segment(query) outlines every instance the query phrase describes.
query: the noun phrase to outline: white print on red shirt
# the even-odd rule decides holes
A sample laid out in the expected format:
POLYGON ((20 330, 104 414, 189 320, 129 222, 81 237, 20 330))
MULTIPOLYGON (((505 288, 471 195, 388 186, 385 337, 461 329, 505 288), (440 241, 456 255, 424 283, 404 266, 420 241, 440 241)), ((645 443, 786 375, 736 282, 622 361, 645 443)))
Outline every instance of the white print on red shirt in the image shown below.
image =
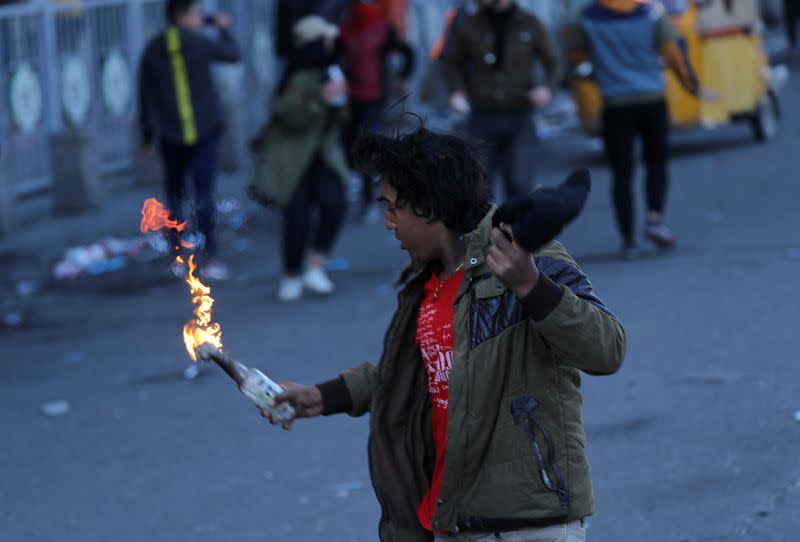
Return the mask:
POLYGON ((426 303, 421 306, 418 317, 418 323, 417 340, 419 344, 422 357, 425 363, 428 377, 428 390, 434 407, 447 411, 448 403, 449 377, 452 366, 454 337, 452 319, 446 322, 441 322, 440 314, 434 303, 426 303))

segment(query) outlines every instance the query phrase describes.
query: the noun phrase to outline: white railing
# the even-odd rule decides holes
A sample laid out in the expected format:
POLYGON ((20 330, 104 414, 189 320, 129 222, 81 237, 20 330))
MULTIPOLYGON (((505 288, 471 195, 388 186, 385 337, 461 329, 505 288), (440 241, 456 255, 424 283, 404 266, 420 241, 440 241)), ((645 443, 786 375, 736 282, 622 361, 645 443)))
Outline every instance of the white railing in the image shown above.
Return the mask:
MULTIPOLYGON (((50 137, 71 130, 95 135, 100 172, 105 179, 131 169, 135 155, 136 74, 139 56, 148 39, 164 27, 164 0, 31 0, 0 7, 0 145, 8 163, 5 168, 10 174, 14 193, 19 196, 50 189, 51 183, 50 137)), ((233 16, 235 33, 243 54, 243 63, 232 67, 220 67, 218 80, 223 100, 241 107, 243 120, 238 129, 252 133, 260 127, 268 113, 270 91, 275 83, 276 65, 273 48, 274 11, 277 0, 201 0, 205 10, 225 10, 233 16)), ((441 32, 444 11, 462 0, 409 0, 410 37, 417 46, 420 62, 441 32)), ((549 25, 554 25, 560 14, 561 2, 556 0, 519 0, 520 4, 534 11, 549 25)))

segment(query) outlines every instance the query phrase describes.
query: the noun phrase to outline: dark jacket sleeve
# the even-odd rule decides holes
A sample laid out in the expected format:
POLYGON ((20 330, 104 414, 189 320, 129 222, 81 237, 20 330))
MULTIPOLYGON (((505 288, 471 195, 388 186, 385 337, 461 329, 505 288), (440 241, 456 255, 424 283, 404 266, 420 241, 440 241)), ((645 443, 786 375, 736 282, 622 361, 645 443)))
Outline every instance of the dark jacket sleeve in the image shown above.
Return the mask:
POLYGON ((231 32, 227 29, 218 29, 219 36, 217 40, 204 38, 207 49, 208 58, 212 61, 233 63, 241 61, 241 55, 237 44, 231 32))
POLYGON ((401 39, 396 29, 392 26, 390 26, 384 50, 384 54, 391 52, 397 52, 401 54, 403 58, 403 67, 398 76, 403 79, 408 79, 413 73, 415 66, 415 59, 414 52, 410 45, 405 41, 401 39))
POLYGON ((551 88, 556 88, 559 84, 563 74, 561 61, 557 47, 548 29, 538 18, 534 17, 534 25, 536 29, 534 33, 536 37, 533 44, 537 56, 540 60, 544 69, 546 79, 545 84, 551 88))
POLYGON ((595 293, 589 280, 559 243, 553 242, 537 255, 536 260, 541 276, 535 288, 521 301, 537 330, 551 349, 559 363, 577 368, 589 374, 601 375, 615 373, 620 367, 624 358, 626 347, 625 331, 617 318, 595 293))
POLYGON ((467 47, 463 33, 460 30, 463 16, 458 15, 448 30, 446 40, 443 57, 444 64, 445 80, 450 93, 466 90, 466 83, 464 74, 465 64, 467 60, 467 47))
POLYGON ((372 396, 378 384, 378 370, 376 366, 370 363, 365 363, 342 373, 338 378, 316 385, 320 390, 323 401, 323 415, 329 415, 339 413, 347 413, 355 417, 369 412, 372 400, 372 396))

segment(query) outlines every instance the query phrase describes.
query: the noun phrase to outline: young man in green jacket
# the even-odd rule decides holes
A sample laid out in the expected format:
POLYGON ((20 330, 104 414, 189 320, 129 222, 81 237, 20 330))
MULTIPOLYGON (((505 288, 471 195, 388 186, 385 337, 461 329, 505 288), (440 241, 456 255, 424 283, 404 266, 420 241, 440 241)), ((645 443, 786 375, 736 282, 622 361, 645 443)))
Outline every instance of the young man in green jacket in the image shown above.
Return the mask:
POLYGON ((385 542, 498 539, 525 541, 585 541, 583 519, 595 510, 581 412, 580 373, 611 374, 620 368, 626 347, 623 326, 595 294, 589 281, 563 247, 553 240, 532 254, 520 246, 522 219, 492 227, 493 215, 521 217, 527 210, 511 202, 496 210, 491 203, 491 187, 474 146, 458 138, 421 129, 400 137, 368 136, 361 139, 353 152, 364 170, 380 176, 386 226, 398 239, 413 261, 403 276, 398 309, 387 331, 380 364, 359 366, 315 387, 283 382, 285 391, 277 400, 293 402, 300 418, 345 413, 355 416, 371 413, 369 456, 373 485, 382 509, 379 536, 385 542))

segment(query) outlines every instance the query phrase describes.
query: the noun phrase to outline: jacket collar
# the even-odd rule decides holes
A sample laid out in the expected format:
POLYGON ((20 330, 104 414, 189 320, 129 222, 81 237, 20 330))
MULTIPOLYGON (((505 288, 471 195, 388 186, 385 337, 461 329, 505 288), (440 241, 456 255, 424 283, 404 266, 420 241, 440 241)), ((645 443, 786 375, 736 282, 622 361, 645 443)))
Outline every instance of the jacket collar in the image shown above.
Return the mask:
MULTIPOLYGON (((474 230, 461 236, 466 246, 464 266, 465 276, 471 277, 486 273, 485 258, 491 243, 492 218, 497 206, 493 204, 474 230)), ((411 261, 402 272, 396 283, 398 287, 412 283, 422 276, 428 276, 432 271, 432 265, 411 261)), ((469 283, 468 279, 465 283, 469 283)))
POLYGON ((474 230, 462 236, 466 246, 466 250, 464 266, 465 272, 468 276, 473 276, 485 272, 485 258, 491 243, 492 218, 497 206, 493 204, 474 230))

